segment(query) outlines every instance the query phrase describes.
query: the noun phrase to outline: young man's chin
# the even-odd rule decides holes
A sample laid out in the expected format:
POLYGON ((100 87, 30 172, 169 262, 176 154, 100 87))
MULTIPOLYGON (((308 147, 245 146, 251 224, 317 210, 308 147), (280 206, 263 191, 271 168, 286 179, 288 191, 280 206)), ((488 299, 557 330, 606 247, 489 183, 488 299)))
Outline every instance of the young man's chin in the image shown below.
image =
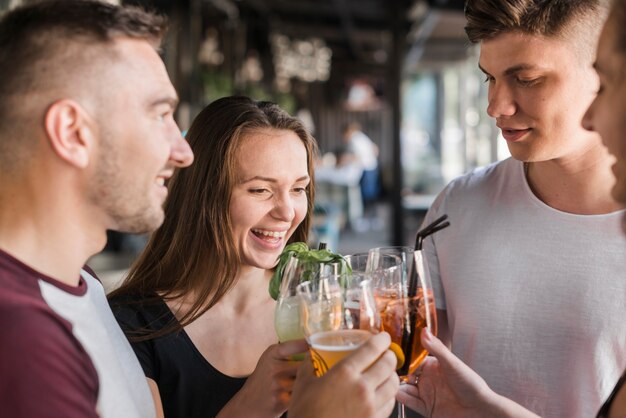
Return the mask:
POLYGON ((614 200, 622 205, 626 205, 626 179, 622 180, 617 178, 611 190, 611 195, 614 200))

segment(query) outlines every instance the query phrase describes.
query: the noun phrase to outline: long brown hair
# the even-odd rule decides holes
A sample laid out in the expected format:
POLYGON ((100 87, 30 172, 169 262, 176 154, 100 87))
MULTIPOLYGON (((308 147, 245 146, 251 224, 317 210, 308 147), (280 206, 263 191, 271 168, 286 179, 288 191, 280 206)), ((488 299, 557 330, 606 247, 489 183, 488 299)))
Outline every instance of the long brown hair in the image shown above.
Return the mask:
POLYGON ((616 41, 617 51, 622 55, 621 59, 626 60, 626 2, 619 0, 613 0, 610 17, 611 22, 609 23, 612 24, 616 30, 616 41))
POLYGON ((245 137, 252 132, 269 128, 292 131, 302 140, 307 152, 308 171, 311 181, 307 190, 308 206, 307 214, 288 242, 307 241, 314 201, 313 166, 317 148, 316 142, 301 122, 273 103, 255 101, 243 96, 221 98, 204 108, 194 120, 186 136, 196 157, 192 167, 177 171, 168 186, 169 194, 165 204, 165 219, 163 225, 152 235, 143 252, 131 267, 129 274, 120 288, 110 294, 111 299, 122 295, 140 295, 145 303, 162 297, 165 301, 193 295, 194 299, 191 308, 178 319, 178 323, 150 335, 151 338, 175 331, 192 322, 213 306, 234 286, 240 260, 231 231, 231 221, 229 211, 231 193, 236 182, 236 152, 245 137))

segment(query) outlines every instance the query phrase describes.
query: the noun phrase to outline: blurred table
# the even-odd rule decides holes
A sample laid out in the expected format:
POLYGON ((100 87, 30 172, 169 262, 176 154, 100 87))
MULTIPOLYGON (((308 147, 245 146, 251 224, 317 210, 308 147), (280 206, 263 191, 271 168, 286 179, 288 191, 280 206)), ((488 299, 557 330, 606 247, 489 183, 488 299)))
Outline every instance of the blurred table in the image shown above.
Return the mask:
POLYGON ((405 210, 413 211, 418 212, 421 214, 425 214, 427 212, 437 196, 432 194, 410 194, 402 197, 402 205, 405 210))

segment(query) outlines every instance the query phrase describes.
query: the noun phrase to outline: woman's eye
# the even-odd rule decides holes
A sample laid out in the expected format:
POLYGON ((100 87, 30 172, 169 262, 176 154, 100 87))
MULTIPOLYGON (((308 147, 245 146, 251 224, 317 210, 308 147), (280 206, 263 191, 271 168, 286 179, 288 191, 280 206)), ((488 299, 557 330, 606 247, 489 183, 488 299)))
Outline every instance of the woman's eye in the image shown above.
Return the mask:
POLYGON ((491 82, 493 79, 493 77, 487 75, 485 78, 484 82, 487 83, 487 82, 491 82))
POLYGON ((306 187, 298 187, 293 189, 294 192, 300 194, 306 193, 307 189, 306 187))
POLYGON ((262 194, 269 191, 266 189, 249 189, 250 193, 257 194, 262 194))

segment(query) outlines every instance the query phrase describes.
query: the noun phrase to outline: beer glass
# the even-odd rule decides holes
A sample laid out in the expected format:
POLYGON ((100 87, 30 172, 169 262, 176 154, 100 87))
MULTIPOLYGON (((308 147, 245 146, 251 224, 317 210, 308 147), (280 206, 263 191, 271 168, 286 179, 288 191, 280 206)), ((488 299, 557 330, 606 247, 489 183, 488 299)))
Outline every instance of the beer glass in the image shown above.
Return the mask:
POLYGON ((367 275, 354 272, 350 274, 322 276, 318 279, 305 282, 297 286, 297 293, 301 299, 302 327, 309 346, 314 367, 317 375, 321 376, 325 373, 334 365, 357 348, 374 334, 380 332, 380 318, 375 303, 370 281, 367 275))

